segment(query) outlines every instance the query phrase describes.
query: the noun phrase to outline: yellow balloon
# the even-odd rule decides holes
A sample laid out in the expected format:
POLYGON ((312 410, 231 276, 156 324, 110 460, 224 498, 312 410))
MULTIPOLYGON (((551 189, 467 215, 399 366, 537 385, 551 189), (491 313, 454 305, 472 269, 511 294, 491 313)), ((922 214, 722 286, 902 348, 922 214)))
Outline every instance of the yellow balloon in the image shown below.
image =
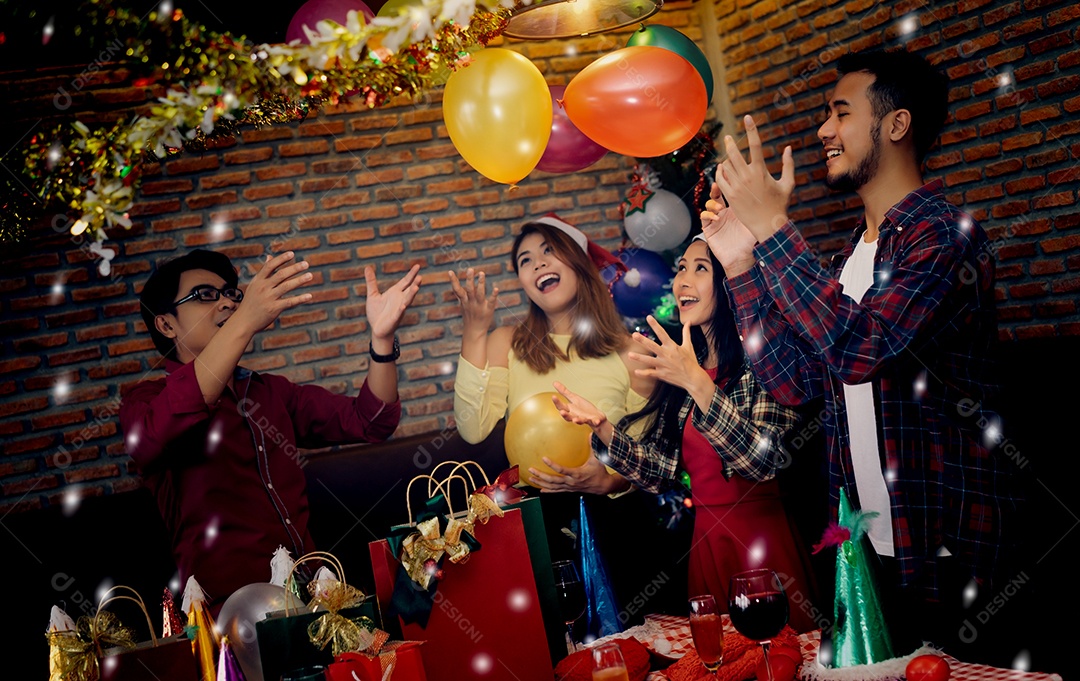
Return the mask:
POLYGON ((470 64, 452 74, 446 83, 443 100, 443 115, 451 141, 464 159, 481 174, 496 182, 513 185, 525 178, 535 167, 545 151, 551 132, 553 114, 549 88, 542 74, 528 58, 511 50, 494 48, 482 50, 474 55, 470 64))
POLYGON ((508 418, 504 434, 504 447, 510 464, 519 466, 521 481, 529 482, 528 468, 532 467, 544 473, 555 472, 541 460, 544 456, 563 467, 577 467, 583 465, 591 455, 590 444, 591 429, 585 425, 574 424, 563 420, 551 399, 559 394, 553 392, 543 392, 530 397, 517 406, 508 418))

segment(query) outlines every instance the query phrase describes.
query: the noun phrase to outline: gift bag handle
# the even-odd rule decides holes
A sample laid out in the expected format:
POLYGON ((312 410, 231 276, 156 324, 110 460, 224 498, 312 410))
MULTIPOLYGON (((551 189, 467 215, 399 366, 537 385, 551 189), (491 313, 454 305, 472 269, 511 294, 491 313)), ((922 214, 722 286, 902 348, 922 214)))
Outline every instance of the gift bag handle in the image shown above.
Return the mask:
POLYGON ((295 572, 298 565, 311 560, 326 559, 331 565, 337 569, 336 574, 339 582, 345 582, 345 578, 343 568, 339 560, 331 553, 319 551, 315 551, 306 554, 297 559, 294 563, 286 579, 285 584, 286 595, 285 602, 285 610, 286 616, 290 616, 290 605, 293 594, 293 588, 289 587, 295 587, 295 572))
POLYGON ((139 594, 133 588, 123 585, 118 585, 109 589, 103 594, 99 602, 97 610, 94 616, 95 624, 95 629, 97 619, 101 614, 105 606, 115 601, 126 600, 136 603, 146 618, 152 641, 153 647, 157 647, 158 641, 153 624, 143 600, 139 594), (134 596, 126 595, 117 595, 109 596, 113 591, 126 590, 131 592, 134 596))
POLYGON ((455 514, 450 497, 449 490, 449 482, 455 478, 461 480, 466 487, 466 497, 469 493, 468 484, 464 478, 456 475, 452 475, 441 481, 428 474, 423 474, 414 477, 409 483, 406 490, 406 497, 408 516, 408 523, 411 527, 415 525, 411 504, 411 487, 416 480, 427 478, 429 481, 429 500, 431 496, 432 483, 442 493, 449 509, 451 518, 455 514))
MULTIPOLYGON (((454 466, 449 475, 454 475, 461 464, 456 461, 443 461, 438 464, 432 469, 430 474, 431 476, 428 483, 428 493, 429 499, 433 494, 433 486, 438 485, 436 474, 439 469, 445 466, 454 466)), ((469 476, 469 481, 475 489, 475 482, 471 474, 467 469, 463 469, 465 473, 469 476)))
MULTIPOLYGON (((471 460, 467 460, 458 463, 451 471, 450 475, 454 475, 457 474, 459 469, 467 473, 469 471, 468 466, 470 464, 478 470, 483 478, 485 486, 491 484, 490 480, 486 472, 478 462, 471 460)), ((472 487, 472 491, 476 491, 477 487, 474 482, 472 487)), ((473 478, 470 474, 470 482, 473 478)))

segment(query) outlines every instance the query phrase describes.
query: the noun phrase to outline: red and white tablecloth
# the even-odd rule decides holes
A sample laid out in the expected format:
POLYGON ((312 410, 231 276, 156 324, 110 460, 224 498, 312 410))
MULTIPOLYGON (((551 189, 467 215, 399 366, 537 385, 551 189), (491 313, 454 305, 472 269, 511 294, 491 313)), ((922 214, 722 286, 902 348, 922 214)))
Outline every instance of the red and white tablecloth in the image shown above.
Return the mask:
MULTIPOLYGON (((688 618, 669 615, 649 615, 645 624, 630 629, 622 633, 597 641, 633 636, 655 653, 675 660, 694 648, 688 618)), ((1036 672, 1026 672, 961 662, 950 656, 944 655, 951 667, 950 681, 1062 681, 1061 675, 1036 672)), ((816 660, 820 639, 820 630, 798 636, 804 660, 816 660)), ((646 681, 666 681, 667 677, 661 670, 649 674, 646 681)), ((725 631, 734 631, 727 615, 723 615, 725 631)))

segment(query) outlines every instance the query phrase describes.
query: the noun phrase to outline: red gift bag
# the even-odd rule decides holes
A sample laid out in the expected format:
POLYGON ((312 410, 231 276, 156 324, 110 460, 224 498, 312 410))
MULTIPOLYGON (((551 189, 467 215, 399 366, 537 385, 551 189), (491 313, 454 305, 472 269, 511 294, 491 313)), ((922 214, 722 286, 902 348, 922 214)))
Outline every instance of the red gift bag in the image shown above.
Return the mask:
MULTIPOLYGON (((472 679, 487 681, 552 681, 553 671, 539 598, 520 508, 503 509, 504 515, 475 526, 475 537, 482 548, 469 554, 467 561, 455 564, 446 559, 443 564, 444 575, 434 594, 434 605, 425 628, 399 619, 405 640, 426 641, 421 650, 430 681, 461 681, 472 679)), ((369 543, 377 596, 386 617, 398 616, 387 607, 391 603, 398 570, 404 570, 384 539, 369 543)))
POLYGON ((342 653, 334 658, 335 662, 327 666, 325 672, 327 681, 404 681, 427 681, 421 654, 421 642, 414 641, 388 642, 376 657, 356 652, 342 653))

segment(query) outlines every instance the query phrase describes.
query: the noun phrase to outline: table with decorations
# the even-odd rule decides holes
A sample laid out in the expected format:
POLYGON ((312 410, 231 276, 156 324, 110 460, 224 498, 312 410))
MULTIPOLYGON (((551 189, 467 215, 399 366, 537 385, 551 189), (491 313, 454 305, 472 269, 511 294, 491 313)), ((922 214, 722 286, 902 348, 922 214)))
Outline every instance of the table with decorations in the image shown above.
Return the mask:
MULTIPOLYGON (((635 638, 648 650, 652 658, 652 671, 646 676, 646 681, 682 681, 686 679, 710 678, 698 664, 692 667, 684 664, 681 670, 676 663, 694 648, 688 617, 669 615, 647 615, 645 623, 592 642, 588 647, 593 647, 609 641, 626 638, 635 638)), ((1062 681, 1061 675, 993 667, 963 662, 942 653, 950 668, 949 681, 1062 681)), ((816 678, 813 672, 817 660, 821 631, 817 630, 796 636, 803 662, 797 676, 804 680, 816 678)), ((736 633, 727 614, 723 615, 725 639, 736 633)), ((722 679, 727 678, 722 672, 717 678, 722 679)))

